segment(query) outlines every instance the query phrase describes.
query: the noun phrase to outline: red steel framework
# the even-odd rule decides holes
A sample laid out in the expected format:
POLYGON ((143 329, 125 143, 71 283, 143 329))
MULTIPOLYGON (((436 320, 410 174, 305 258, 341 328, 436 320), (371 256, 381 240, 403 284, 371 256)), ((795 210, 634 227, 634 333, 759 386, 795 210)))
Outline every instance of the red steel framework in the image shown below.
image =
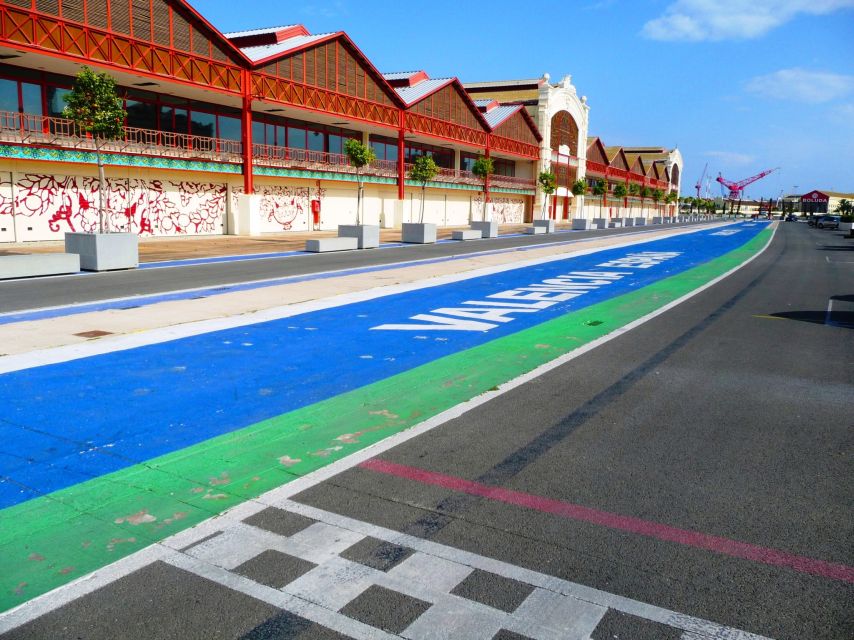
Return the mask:
MULTIPOLYGON (((243 164, 245 193, 253 192, 254 151, 262 152, 264 161, 272 158, 252 142, 252 100, 264 100, 318 113, 332 114, 397 130, 400 154, 396 167, 399 199, 404 197, 405 166, 403 161, 404 133, 412 132, 481 149, 487 157, 492 150, 531 160, 539 158, 539 146, 496 133, 487 125, 473 103, 466 104, 483 128, 475 128, 447 120, 416 113, 410 107, 389 105, 270 75, 253 68, 271 63, 269 58, 253 64, 228 40, 210 46, 228 50, 228 62, 144 40, 102 27, 76 22, 34 7, 51 6, 59 14, 62 2, 45 5, 34 2, 29 8, 0 3, 0 41, 21 50, 138 75, 240 96, 242 101, 241 130, 242 142, 212 139, 203 143, 203 136, 169 136, 160 132, 128 129, 118 147, 130 151, 149 140, 153 151, 171 155, 178 149, 211 155, 225 152, 230 160, 240 159, 243 164)), ((192 7, 180 0, 161 0, 173 8, 180 6, 203 37, 216 32, 192 7)), ((86 147, 85 137, 71 145, 72 135, 60 136, 54 131, 50 140, 35 141, 33 134, 19 137, 21 143, 86 147)), ((533 188, 533 181, 495 176, 492 182, 506 186, 533 188)), ((56 119, 48 118, 40 125, 44 133, 51 133, 51 127, 61 127, 56 119)), ((442 175, 440 179, 466 181, 465 171, 453 175, 442 175)), ((530 121, 531 134, 540 139, 536 126, 530 121)), ((340 159, 320 164, 340 167, 340 159)), ((367 61, 367 72, 378 75, 367 61)), ((386 176, 391 168, 383 166, 382 173, 386 176)), ((3 127, 7 140, 10 127, 3 127)), ((489 198, 489 179, 485 194, 489 198)), ((171 12, 168 29, 172 31, 171 12)))

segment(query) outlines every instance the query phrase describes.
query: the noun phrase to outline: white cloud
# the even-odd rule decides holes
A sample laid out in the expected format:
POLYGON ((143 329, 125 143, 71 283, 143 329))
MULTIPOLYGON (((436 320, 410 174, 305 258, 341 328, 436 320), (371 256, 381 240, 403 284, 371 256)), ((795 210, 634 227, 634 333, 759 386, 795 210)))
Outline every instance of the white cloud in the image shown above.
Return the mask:
POLYGON ((641 32, 649 39, 672 41, 717 41, 729 39, 750 39, 759 37, 794 18, 799 14, 822 15, 841 9, 854 7, 854 0, 676 0, 665 9, 663 15, 647 22, 641 32))
POLYGON ((725 165, 734 166, 738 166, 751 164, 755 161, 755 157, 745 154, 736 152, 724 151, 706 151, 703 155, 707 157, 715 158, 725 165))
POLYGON ((748 91, 766 97, 815 104, 831 101, 845 96, 854 91, 854 76, 820 71, 812 71, 800 68, 791 68, 781 70, 765 75, 755 77, 747 82, 746 87, 748 91))

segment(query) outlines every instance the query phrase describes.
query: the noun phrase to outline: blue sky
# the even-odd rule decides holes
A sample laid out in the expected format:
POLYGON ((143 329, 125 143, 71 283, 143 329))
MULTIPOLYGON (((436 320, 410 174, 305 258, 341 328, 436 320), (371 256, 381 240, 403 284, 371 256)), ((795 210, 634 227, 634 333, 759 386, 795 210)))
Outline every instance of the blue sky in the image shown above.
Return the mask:
MULTIPOLYGON (((590 131, 610 145, 678 145, 686 160, 682 194, 690 192, 707 162, 710 174, 737 180, 778 165, 782 169, 747 189, 747 194, 757 198, 817 188, 854 193, 854 0, 580 0, 532 3, 523 1, 482 3, 438 0, 420 5, 362 0, 292 3, 270 0, 190 0, 221 31, 297 23, 303 23, 312 33, 345 30, 381 71, 424 69, 433 77, 456 76, 465 81, 530 78, 548 72, 554 82, 567 74, 591 106, 590 131)), ((717 183, 712 185, 714 196, 720 193, 717 183)))

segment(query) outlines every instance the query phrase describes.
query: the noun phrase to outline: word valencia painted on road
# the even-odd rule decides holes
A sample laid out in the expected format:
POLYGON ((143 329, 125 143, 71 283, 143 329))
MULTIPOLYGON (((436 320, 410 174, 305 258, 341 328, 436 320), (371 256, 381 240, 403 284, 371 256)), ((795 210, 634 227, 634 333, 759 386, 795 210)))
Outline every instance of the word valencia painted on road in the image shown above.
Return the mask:
POLYGON ((613 283, 632 273, 631 269, 646 269, 678 256, 682 252, 640 252, 630 254, 624 257, 596 265, 597 268, 620 269, 604 271, 574 271, 543 280, 528 286, 503 291, 489 295, 483 300, 470 300, 462 302, 461 306, 437 308, 425 314, 418 314, 410 317, 411 323, 385 324, 370 328, 373 330, 416 331, 488 331, 515 319, 514 314, 534 313, 557 304, 583 295, 599 288, 613 283))

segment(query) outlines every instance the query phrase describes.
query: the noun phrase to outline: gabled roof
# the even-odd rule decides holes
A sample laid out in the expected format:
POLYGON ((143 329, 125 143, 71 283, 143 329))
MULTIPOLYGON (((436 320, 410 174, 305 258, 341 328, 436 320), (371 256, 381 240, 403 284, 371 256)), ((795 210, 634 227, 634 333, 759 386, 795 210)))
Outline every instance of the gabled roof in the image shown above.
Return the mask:
POLYGON ((484 118, 492 131, 494 131, 518 112, 522 113, 523 117, 537 140, 542 142, 542 137, 532 118, 522 104, 502 104, 495 100, 489 99, 479 99, 473 101, 475 105, 483 114, 484 118))
POLYGON ((188 12, 191 16, 193 20, 202 25, 204 30, 208 31, 208 35, 221 44, 226 51, 240 59, 244 62, 249 62, 244 53, 236 46, 221 32, 195 9, 185 0, 170 0, 171 3, 188 12))
POLYGON ((412 86, 430 78, 429 77, 424 70, 417 71, 399 72, 385 73, 381 75, 394 87, 412 86))
POLYGON ((331 40, 344 32, 333 33, 300 35, 296 35, 274 43, 253 46, 239 47, 245 56, 250 59, 253 63, 259 63, 269 61, 274 58, 289 54, 313 44, 326 40, 331 40))
POLYGON ((298 24, 225 33, 225 37, 227 38, 238 47, 247 47, 276 44, 290 38, 301 35, 309 35, 309 31, 302 25, 298 24))
POLYGON ((416 83, 413 85, 398 86, 394 88, 400 98, 405 102, 407 106, 411 106, 437 91, 454 82, 454 78, 436 78, 432 79, 428 78, 416 83))

